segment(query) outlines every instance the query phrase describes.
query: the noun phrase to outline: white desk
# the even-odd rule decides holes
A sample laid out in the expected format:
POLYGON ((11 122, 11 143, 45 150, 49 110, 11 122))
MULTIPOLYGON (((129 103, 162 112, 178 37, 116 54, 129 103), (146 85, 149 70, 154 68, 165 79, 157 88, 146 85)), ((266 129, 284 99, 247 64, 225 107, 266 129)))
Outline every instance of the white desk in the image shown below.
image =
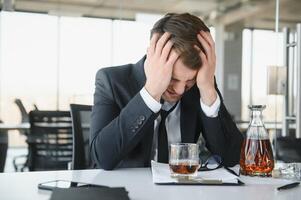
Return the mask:
POLYGON ((30 129, 30 124, 28 123, 12 124, 0 123, 0 130, 8 131, 9 130, 26 130, 30 129))
MULTIPOLYGON (((208 199, 213 200, 275 200, 293 200, 301 198, 301 186, 288 190, 279 192, 275 190, 278 185, 266 185, 248 184, 249 178, 241 179, 247 183, 245 186, 162 186, 153 184, 152 181, 151 172, 149 168, 137 168, 135 169, 124 169, 112 171, 94 170, 66 171, 38 172, 12 173, 8 173, 0 174, 0 200, 7 200, 22 199, 34 200, 38 199, 41 200, 50 198, 50 192, 37 189, 38 183, 56 179, 71 180, 81 182, 95 183, 110 186, 125 186, 129 193, 130 198, 133 200, 184 200, 191 200, 195 199, 200 200, 204 200, 208 199)), ((256 183, 256 178, 251 181, 256 183)))
MULTIPOLYGON (((30 128, 30 123, 11 124, 2 123, 0 123, 0 130, 8 131, 11 130, 29 130, 30 128)), ((40 127, 55 128, 57 127, 62 128, 72 128, 72 125, 69 123, 47 123, 43 122, 41 123, 36 123, 36 126, 40 127)), ((90 128, 90 124, 84 123, 86 124, 82 124, 82 128, 84 129, 88 129, 90 128)))

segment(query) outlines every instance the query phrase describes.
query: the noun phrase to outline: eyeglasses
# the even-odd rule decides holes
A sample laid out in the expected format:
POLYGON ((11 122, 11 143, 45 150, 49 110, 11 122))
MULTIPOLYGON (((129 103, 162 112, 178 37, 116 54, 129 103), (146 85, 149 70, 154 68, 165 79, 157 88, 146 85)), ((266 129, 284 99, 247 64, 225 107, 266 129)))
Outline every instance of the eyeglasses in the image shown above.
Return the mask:
POLYGON ((205 162, 201 164, 200 169, 199 167, 198 171, 211 171, 222 167, 222 160, 220 156, 216 155, 213 155, 209 157, 205 162))

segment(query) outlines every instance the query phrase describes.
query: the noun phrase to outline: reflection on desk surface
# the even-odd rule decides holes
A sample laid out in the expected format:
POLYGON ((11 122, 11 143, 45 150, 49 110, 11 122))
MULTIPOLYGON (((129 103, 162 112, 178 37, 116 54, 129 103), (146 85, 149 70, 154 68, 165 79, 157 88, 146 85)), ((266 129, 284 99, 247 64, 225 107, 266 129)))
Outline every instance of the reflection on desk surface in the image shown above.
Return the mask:
POLYGON ((4 173, 0 174, 0 189, 1 199, 28 199, 33 200, 37 199, 41 200, 50 198, 51 192, 46 192, 38 189, 38 184, 44 182, 54 180, 71 180, 77 182, 90 183, 112 187, 125 187, 129 194, 130 199, 142 199, 146 200, 161 199, 167 200, 198 199, 246 200, 262 199, 269 200, 285 200, 298 199, 301 195, 301 186, 282 192, 277 192, 276 188, 286 183, 288 181, 272 180, 272 178, 252 177, 240 177, 245 184, 244 186, 169 186, 165 186, 155 185, 152 180, 152 176, 150 168, 129 168, 127 169, 121 169, 110 171, 106 171, 98 169, 88 170, 77 170, 33 172, 15 173, 4 173))

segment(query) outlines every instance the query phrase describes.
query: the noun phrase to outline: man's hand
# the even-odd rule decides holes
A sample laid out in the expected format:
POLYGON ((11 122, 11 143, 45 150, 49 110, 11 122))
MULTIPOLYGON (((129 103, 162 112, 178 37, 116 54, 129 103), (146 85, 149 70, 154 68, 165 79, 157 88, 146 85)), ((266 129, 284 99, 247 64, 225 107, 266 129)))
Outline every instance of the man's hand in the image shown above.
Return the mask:
POLYGON ((212 37, 209 32, 200 31, 200 32, 197 36, 197 37, 199 41, 202 45, 205 51, 206 52, 204 52, 196 46, 196 47, 199 51, 199 55, 200 55, 202 61, 202 65, 197 75, 197 85, 200 91, 202 102, 207 105, 210 106, 213 104, 217 97, 217 95, 214 84, 214 75, 216 66, 216 62, 215 45, 212 37))
POLYGON ((145 63, 145 67, 146 81, 145 88, 151 96, 159 102, 163 93, 165 92, 169 85, 171 80, 174 63, 175 63, 179 56, 179 55, 176 51, 172 49, 174 43, 170 39, 170 33, 166 32, 159 38, 159 34, 155 33, 151 38, 150 45, 147 50, 147 57, 145 63))

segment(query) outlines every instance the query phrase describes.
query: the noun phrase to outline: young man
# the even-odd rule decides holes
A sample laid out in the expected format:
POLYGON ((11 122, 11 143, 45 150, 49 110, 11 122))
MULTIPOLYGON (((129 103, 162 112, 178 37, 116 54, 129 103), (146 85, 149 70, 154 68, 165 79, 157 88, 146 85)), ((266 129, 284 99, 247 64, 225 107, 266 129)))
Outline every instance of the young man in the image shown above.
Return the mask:
POLYGON ((142 58, 138 63, 98 70, 96 77, 96 87, 94 97, 94 104, 92 113, 90 147, 92 159, 95 167, 109 170, 121 167, 150 167, 150 160, 154 159, 160 162, 168 162, 168 144, 180 142, 191 143, 196 143, 201 135, 205 140, 207 149, 213 154, 220 156, 224 165, 229 166, 237 164, 239 159, 242 137, 236 126, 225 107, 220 93, 216 85, 214 76, 216 65, 216 60, 214 43, 207 26, 197 17, 186 13, 184 14, 167 14, 155 24, 151 32, 151 38, 146 57, 142 58))

